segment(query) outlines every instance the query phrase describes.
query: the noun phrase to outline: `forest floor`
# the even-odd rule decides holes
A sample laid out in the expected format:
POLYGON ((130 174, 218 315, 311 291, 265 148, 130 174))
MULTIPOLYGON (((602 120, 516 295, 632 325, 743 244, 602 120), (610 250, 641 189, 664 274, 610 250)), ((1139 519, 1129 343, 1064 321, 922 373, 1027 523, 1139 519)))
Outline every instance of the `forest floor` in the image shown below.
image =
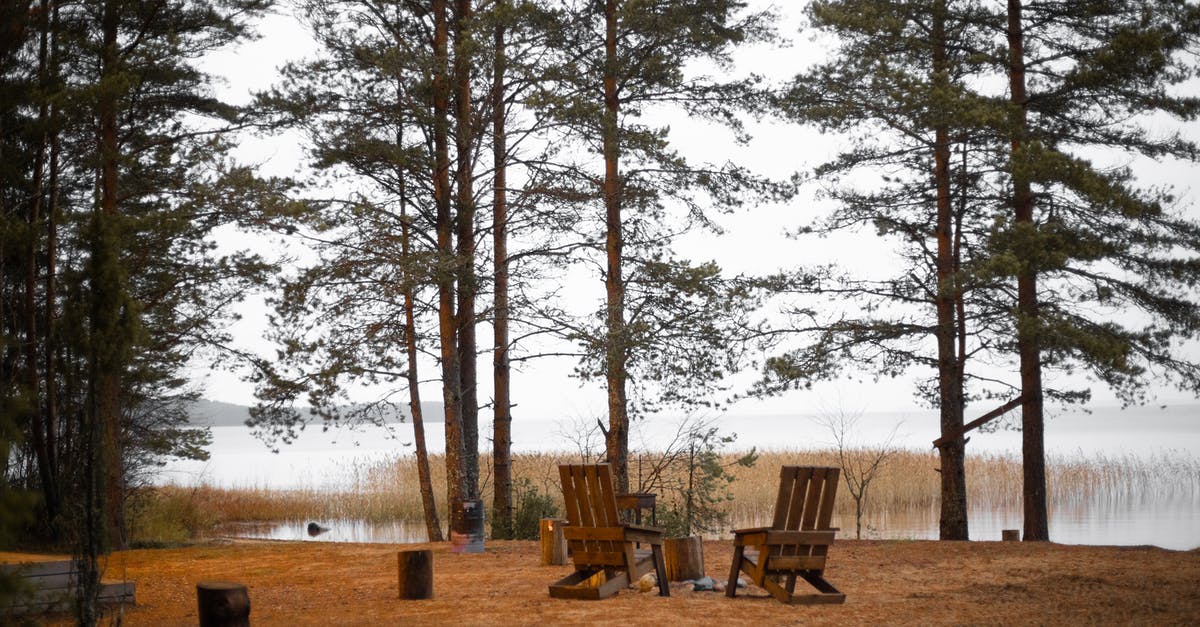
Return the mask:
MULTIPOLYGON (((122 608, 124 625, 196 625, 196 582, 207 580, 235 581, 248 586, 254 625, 393 625, 397 624, 516 625, 584 625, 619 622, 638 625, 823 624, 1200 624, 1200 550, 1178 552, 1149 547, 1108 547, 1006 542, 864 541, 838 540, 832 548, 825 577, 848 596, 844 605, 786 606, 753 587, 730 600, 722 593, 692 591, 691 584, 672 584, 670 599, 630 588, 605 601, 556 600, 548 596, 547 585, 572 571, 570 566, 539 566, 539 544, 529 541, 489 541, 483 554, 451 554, 448 544, 399 545, 219 540, 186 548, 133 550, 112 555, 105 578, 136 581, 136 606, 122 608), (434 599, 418 601, 397 600, 397 550, 427 548, 433 551, 434 599)), ((706 541, 703 546, 706 573, 717 580, 727 580, 732 551, 731 541, 706 541)), ((38 617, 38 623, 69 624, 69 615, 38 617)))

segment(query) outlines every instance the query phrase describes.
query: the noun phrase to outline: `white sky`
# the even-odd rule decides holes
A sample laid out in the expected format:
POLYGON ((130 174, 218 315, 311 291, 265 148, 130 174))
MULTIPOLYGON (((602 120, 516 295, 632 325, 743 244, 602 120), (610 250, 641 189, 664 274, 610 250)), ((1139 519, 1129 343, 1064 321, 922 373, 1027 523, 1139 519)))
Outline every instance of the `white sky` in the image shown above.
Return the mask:
MULTIPOLYGON (((697 259, 713 258, 729 272, 768 272, 804 261, 822 263, 830 259, 863 267, 890 263, 884 244, 872 232, 829 239, 789 240, 784 234, 803 224, 816 209, 809 190, 787 206, 765 206, 721 218, 726 234, 717 241, 710 237, 685 237, 677 249, 686 257, 697 259)), ((777 122, 752 124, 753 142, 745 148, 720 135, 682 119, 671 122, 673 146, 695 161, 734 159, 762 174, 780 176, 806 169, 835 154, 842 147, 834 137, 822 137, 816 130, 777 122)), ((263 89, 279 80, 276 68, 286 61, 313 54, 314 46, 305 30, 291 15, 281 14, 267 17, 260 27, 262 38, 206 59, 206 70, 227 80, 217 95, 236 103, 247 102, 251 91, 263 89)), ((594 385, 584 388, 568 376, 575 362, 559 357, 523 364, 513 378, 514 416, 518 419, 603 416, 605 404, 603 390, 594 385)), ((858 377, 846 381, 818 384, 811 390, 773 399, 744 401, 731 408, 735 414, 804 413, 846 405, 853 411, 912 411, 912 379, 929 373, 914 371, 914 377, 876 382, 858 377)), ((765 73, 777 80, 789 77, 821 52, 808 35, 795 35, 800 16, 797 6, 787 2, 779 32, 794 39, 791 48, 778 49, 762 46, 738 53, 739 69, 765 73)), ((245 139, 236 155, 244 161, 261 163, 265 174, 293 175, 303 157, 297 136, 245 139)), ((266 355, 272 350, 263 340, 267 333, 267 311, 261 295, 253 295, 237 308, 243 319, 234 326, 235 344, 266 355)), ((194 377, 206 386, 205 398, 246 405, 253 404, 253 388, 236 374, 196 366, 194 377)), ((1145 183, 1174 185, 1193 209, 1200 206, 1196 188, 1200 166, 1138 164, 1145 183)), ((481 402, 490 398, 490 355, 480 355, 481 402)), ((261 246, 261 242, 239 233, 225 232, 221 244, 228 247, 261 246)), ((425 399, 440 399, 439 387, 432 382, 421 389, 425 399)), ((1178 402, 1187 398, 1171 389, 1159 394, 1159 401, 1178 402)), ((1112 404, 1112 396, 1096 387, 1094 405, 1112 404)), ((597 276, 590 287, 597 302, 603 298, 603 284, 597 276)), ((490 343, 490 328, 480 328, 481 347, 490 343)), ((1187 129, 1191 136, 1200 137, 1198 124, 1187 129)), ((753 372, 739 377, 745 384, 753 380, 753 372)), ((431 364, 425 366, 426 379, 434 370, 431 364)), ((981 413, 988 408, 969 409, 970 414, 981 413)))

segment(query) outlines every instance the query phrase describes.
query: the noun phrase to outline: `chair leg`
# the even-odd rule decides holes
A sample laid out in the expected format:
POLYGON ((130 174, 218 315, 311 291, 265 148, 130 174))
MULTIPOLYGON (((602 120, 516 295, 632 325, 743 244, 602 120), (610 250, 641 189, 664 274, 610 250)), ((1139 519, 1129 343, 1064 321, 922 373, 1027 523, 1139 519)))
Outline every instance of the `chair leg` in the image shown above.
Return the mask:
POLYGON ((653 544, 652 549, 655 565, 656 575, 658 582, 659 592, 659 596, 670 597, 670 582, 668 581, 663 552, 661 544, 653 544))
POLYGON ((733 557, 728 584, 726 590, 726 596, 733 599, 736 595, 737 584, 739 572, 741 568, 741 563, 743 556, 744 546, 738 544, 734 549, 733 557))

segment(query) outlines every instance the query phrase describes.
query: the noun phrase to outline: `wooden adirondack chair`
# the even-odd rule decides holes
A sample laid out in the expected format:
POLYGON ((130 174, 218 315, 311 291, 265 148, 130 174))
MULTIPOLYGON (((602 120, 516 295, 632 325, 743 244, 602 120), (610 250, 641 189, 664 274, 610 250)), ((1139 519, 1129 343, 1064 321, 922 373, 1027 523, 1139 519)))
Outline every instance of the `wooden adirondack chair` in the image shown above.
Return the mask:
POLYGON ((559 465, 568 523, 562 530, 572 554, 576 572, 549 586, 550 595, 555 598, 600 599, 612 596, 653 569, 657 574, 660 596, 670 596, 662 548, 662 531, 656 528, 623 523, 619 518, 610 469, 607 464, 594 465, 559 465), (649 545, 650 550, 636 549, 634 544, 649 545))
POLYGON ((743 570, 754 584, 765 589, 783 603, 843 603, 846 596, 823 578, 828 548, 833 543, 836 529, 829 527, 840 474, 839 468, 783 466, 772 527, 735 530, 733 560, 726 595, 735 597, 739 572, 743 570), (794 595, 795 585, 799 576, 817 589, 818 594, 794 595))

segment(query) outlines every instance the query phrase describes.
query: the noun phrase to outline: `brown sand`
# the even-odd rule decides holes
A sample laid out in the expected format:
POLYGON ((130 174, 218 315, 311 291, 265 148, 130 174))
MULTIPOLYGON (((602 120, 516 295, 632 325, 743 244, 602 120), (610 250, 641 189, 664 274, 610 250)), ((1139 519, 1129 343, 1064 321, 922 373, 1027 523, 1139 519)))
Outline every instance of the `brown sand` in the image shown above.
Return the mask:
MULTIPOLYGON (((619 622, 639 625, 824 624, 1200 624, 1200 550, 1177 552, 1147 547, 1098 547, 990 542, 866 541, 838 540, 832 549, 826 577, 848 595, 845 605, 785 606, 754 588, 731 600, 721 593, 693 592, 688 584, 673 584, 670 599, 629 589, 605 601, 551 600, 546 586, 571 571, 570 566, 540 566, 538 544, 524 541, 488 542, 485 554, 450 554, 448 544, 394 545, 303 542, 224 542, 179 549, 130 551, 114 555, 106 576, 136 581, 137 606, 124 609, 125 625, 195 625, 197 620, 195 584, 203 580, 227 580, 247 584, 252 604, 252 625, 382 625, 415 624, 482 625, 584 625, 619 622), (396 551, 413 548, 433 549, 435 599, 422 601, 397 600, 396 551)), ((704 542, 705 571, 716 579, 727 579, 732 550, 729 542, 704 542)))

